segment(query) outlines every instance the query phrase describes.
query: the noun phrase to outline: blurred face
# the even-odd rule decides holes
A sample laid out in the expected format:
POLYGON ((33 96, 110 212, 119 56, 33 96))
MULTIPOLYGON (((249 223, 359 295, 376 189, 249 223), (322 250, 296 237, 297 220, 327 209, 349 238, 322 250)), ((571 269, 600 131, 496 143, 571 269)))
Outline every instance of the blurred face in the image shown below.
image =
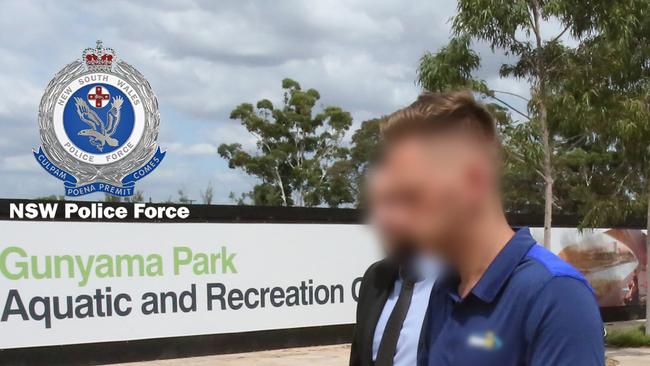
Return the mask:
POLYGON ((402 228, 406 235, 428 249, 443 253, 449 250, 450 240, 462 232, 463 228, 484 212, 491 203, 498 202, 497 185, 496 150, 488 144, 478 141, 475 137, 449 132, 438 136, 406 137, 391 145, 388 149, 384 166, 384 174, 390 176, 390 187, 391 197, 400 208, 400 216, 404 224, 402 228))
POLYGON ((389 174, 382 166, 377 166, 368 177, 368 193, 371 221, 380 234, 383 242, 384 249, 388 257, 390 257, 401 263, 403 263, 413 256, 417 246, 409 235, 408 226, 410 218, 408 209, 395 193, 394 187, 395 183, 394 177, 389 174))

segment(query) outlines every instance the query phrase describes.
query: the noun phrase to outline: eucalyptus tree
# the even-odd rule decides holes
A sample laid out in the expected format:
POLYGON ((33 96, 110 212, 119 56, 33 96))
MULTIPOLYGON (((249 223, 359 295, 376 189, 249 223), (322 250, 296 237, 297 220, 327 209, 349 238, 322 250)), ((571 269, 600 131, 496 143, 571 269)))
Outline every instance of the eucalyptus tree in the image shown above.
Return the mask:
MULTIPOLYGON (((571 61, 577 65, 586 65, 566 75, 557 85, 572 93, 567 97, 553 101, 574 112, 576 118, 581 118, 588 122, 592 131, 588 154, 600 168, 592 169, 590 189, 586 190, 592 196, 589 200, 582 225, 587 227, 610 226, 631 217, 646 216, 648 233, 650 232, 650 0, 638 0, 622 3, 612 1, 600 22, 603 26, 581 45, 571 61)), ((650 285, 650 260, 646 264, 646 283, 650 285)), ((646 285, 646 314, 650 314, 650 302, 648 298, 648 285, 646 285)), ((646 333, 650 336, 650 316, 646 316, 646 333)), ((646 235, 646 253, 650 253, 650 235, 646 235)))
MULTIPOLYGON (((543 209, 543 203, 542 198, 543 186, 539 184, 537 178, 538 170, 530 161, 536 160, 539 149, 528 124, 518 124, 513 121, 512 114, 517 118, 528 117, 527 112, 519 109, 502 98, 505 93, 490 89, 485 81, 475 76, 475 72, 481 67, 481 57, 471 47, 471 38, 466 35, 458 35, 450 40, 448 44, 435 52, 427 52, 421 57, 418 71, 417 80, 424 89, 437 92, 459 89, 470 89, 483 98, 491 112, 495 117, 502 141, 504 157, 503 195, 506 211, 514 213, 536 213, 543 209)), ((525 97, 513 94, 512 96, 529 101, 525 97)))
POLYGON ((219 145, 218 152, 221 157, 227 160, 230 168, 239 169, 259 179, 259 183, 237 200, 240 204, 249 199, 255 204, 263 205, 304 206, 316 206, 324 204, 334 207, 344 204, 354 202, 353 186, 350 178, 349 157, 350 151, 343 143, 345 134, 352 125, 352 118, 350 113, 338 107, 326 106, 318 110, 317 105, 320 99, 320 93, 314 89, 303 90, 299 83, 290 79, 284 79, 282 83, 283 95, 281 105, 277 106, 268 99, 259 100, 256 104, 242 103, 231 112, 230 118, 239 122, 255 140, 255 147, 247 148, 239 142, 219 145))
POLYGON ((579 139, 588 132, 582 127, 577 136, 568 139, 564 138, 564 129, 573 129, 582 122, 565 118, 565 110, 552 108, 558 104, 549 103, 562 91, 556 89, 557 82, 567 70, 566 60, 587 37, 600 31, 611 16, 625 16, 626 13, 611 12, 621 2, 604 0, 459 0, 457 13, 452 20, 453 39, 445 50, 448 54, 442 61, 434 55, 424 55, 419 68, 419 80, 424 88, 439 87, 438 77, 456 82, 453 78, 443 74, 455 72, 443 69, 446 60, 462 61, 467 67, 458 71, 469 87, 509 109, 518 122, 515 133, 522 145, 518 149, 519 158, 540 176, 543 185, 544 223, 544 245, 549 248, 554 200, 554 188, 557 164, 564 152, 572 148, 573 139, 579 139), (489 45, 493 53, 507 56, 507 62, 501 65, 500 77, 517 79, 528 84, 529 94, 517 97, 526 99, 526 110, 516 108, 486 83, 475 78, 472 73, 480 64, 480 57, 469 47, 478 42, 489 45), (551 35, 549 29, 557 29, 551 35))

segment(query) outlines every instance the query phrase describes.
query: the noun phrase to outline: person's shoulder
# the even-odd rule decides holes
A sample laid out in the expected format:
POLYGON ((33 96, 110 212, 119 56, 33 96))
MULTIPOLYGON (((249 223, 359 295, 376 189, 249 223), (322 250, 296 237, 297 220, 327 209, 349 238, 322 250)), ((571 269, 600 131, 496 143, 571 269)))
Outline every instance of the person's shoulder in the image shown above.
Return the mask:
POLYGON ((574 267, 539 244, 534 244, 522 260, 518 269, 517 286, 520 291, 525 291, 525 296, 520 296, 527 301, 526 335, 529 340, 533 340, 536 334, 542 329, 548 329, 559 334, 568 331, 567 326, 571 329, 580 328, 583 339, 590 338, 597 344, 602 339, 602 323, 594 290, 584 276, 574 267))
POLYGON ((533 293, 538 294, 543 290, 546 292, 560 292, 578 290, 593 295, 594 292, 591 286, 584 276, 574 267, 550 251, 539 244, 534 244, 526 254, 517 269, 516 282, 524 287, 533 293))
POLYGON ((583 275, 575 268, 539 244, 534 244, 520 262, 520 288, 526 285, 527 296, 521 296, 526 299, 523 332, 524 338, 530 347, 529 356, 536 364, 551 365, 565 364, 596 365, 604 365, 603 325, 597 301, 592 288, 583 275))
POLYGON ((392 262, 385 258, 375 262, 368 267, 364 274, 363 278, 387 277, 395 276, 394 275, 397 271, 396 267, 392 262))
POLYGON ((383 259, 370 265, 364 274, 362 281, 364 288, 384 288, 391 287, 393 284, 397 275, 398 271, 397 267, 392 262, 387 259, 383 259))
POLYGON ((388 260, 384 259, 370 265, 362 277, 359 290, 358 309, 364 308, 366 303, 369 301, 375 301, 378 293, 392 287, 395 280, 397 271, 388 260))

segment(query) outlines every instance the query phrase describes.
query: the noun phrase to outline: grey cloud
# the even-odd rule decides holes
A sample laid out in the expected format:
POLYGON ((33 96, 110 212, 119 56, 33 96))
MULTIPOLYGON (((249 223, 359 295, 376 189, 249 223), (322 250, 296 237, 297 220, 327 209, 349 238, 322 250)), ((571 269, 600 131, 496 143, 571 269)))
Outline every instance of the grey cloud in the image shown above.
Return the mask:
MULTIPOLYGON (((300 0, 266 1, 239 0, 217 1, 112 1, 108 4, 73 1, 0 0, 0 33, 8 35, 0 40, 0 86, 3 97, 0 101, 0 157, 25 155, 38 144, 37 109, 42 91, 55 72, 75 58, 98 38, 143 72, 154 88, 161 106, 162 123, 159 140, 183 151, 171 152, 157 172, 143 181, 142 188, 156 199, 165 199, 181 185, 194 192, 222 175, 217 191, 220 202, 226 202, 230 190, 245 190, 255 181, 228 167, 213 151, 219 143, 239 141, 252 148, 255 142, 238 123, 228 118, 231 110, 240 103, 266 98, 280 102, 280 81, 287 76, 321 92, 323 105, 337 105, 353 113, 356 125, 365 119, 380 116, 409 103, 420 91, 415 83, 417 62, 425 50, 434 51, 446 43, 449 36, 448 20, 455 10, 455 0, 381 1, 374 0, 304 1, 300 0)), ((20 172, 3 170, 0 194, 27 197, 61 192, 60 182, 44 178, 44 172, 20 172)), ((503 60, 486 52, 480 77, 497 81, 498 66, 503 60)), ((505 88, 521 88, 520 83, 500 80, 505 88)))

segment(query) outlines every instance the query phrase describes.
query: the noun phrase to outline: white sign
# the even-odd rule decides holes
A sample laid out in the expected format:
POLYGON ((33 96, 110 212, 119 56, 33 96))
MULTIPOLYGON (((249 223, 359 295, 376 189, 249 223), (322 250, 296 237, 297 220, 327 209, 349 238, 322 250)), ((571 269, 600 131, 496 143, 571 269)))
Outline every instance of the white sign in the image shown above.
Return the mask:
POLYGON ((12 336, 0 336, 0 349, 26 347, 239 332, 354 323, 354 318, 359 280, 366 268, 382 256, 372 231, 363 225, 303 224, 198 224, 27 222, 0 221, 0 334, 12 336))

